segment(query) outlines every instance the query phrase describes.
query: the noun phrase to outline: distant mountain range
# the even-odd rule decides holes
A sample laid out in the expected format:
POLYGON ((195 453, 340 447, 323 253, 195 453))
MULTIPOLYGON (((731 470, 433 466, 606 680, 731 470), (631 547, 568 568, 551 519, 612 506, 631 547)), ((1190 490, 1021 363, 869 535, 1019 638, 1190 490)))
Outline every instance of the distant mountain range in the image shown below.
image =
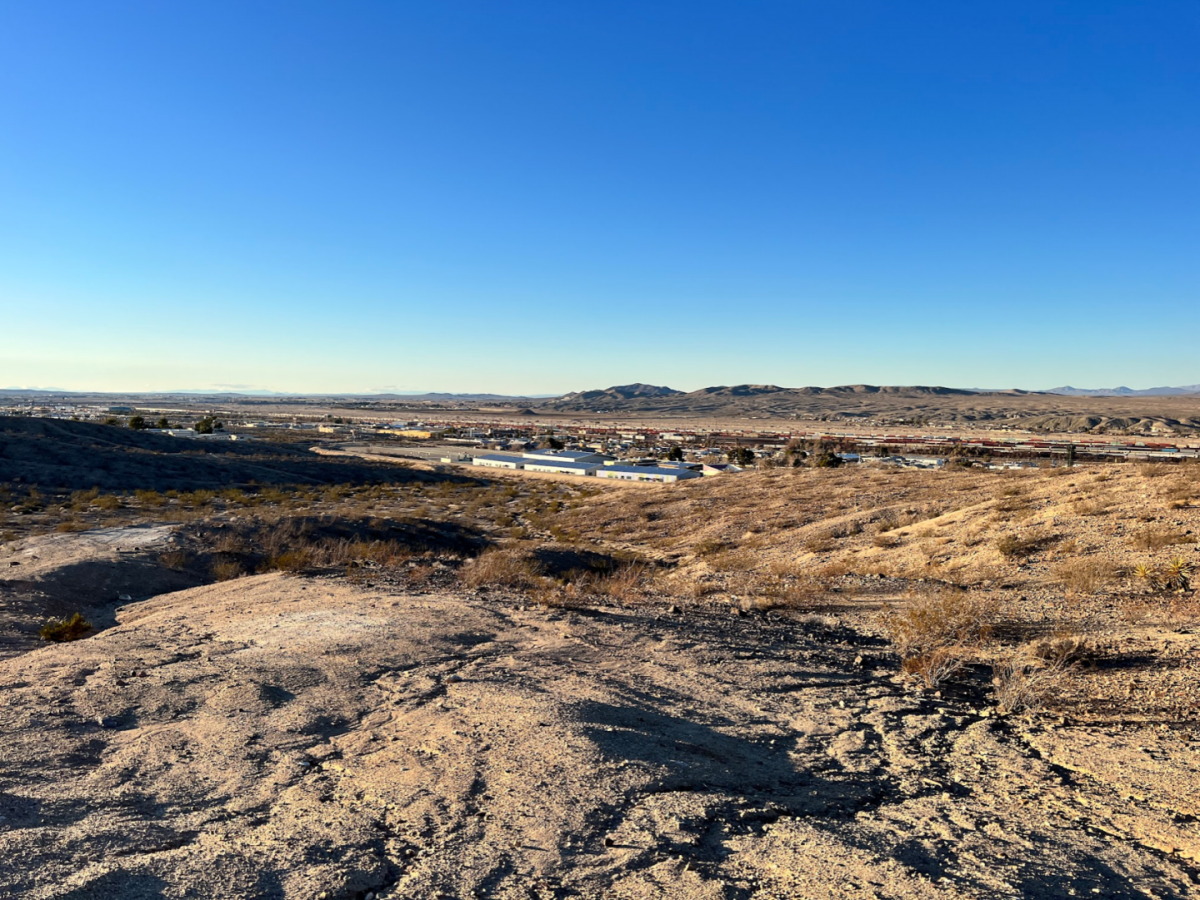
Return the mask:
POLYGON ((1123 386, 1110 389, 1089 389, 1064 386, 1048 389, 1045 393, 1073 396, 1112 397, 1125 397, 1178 396, 1200 394, 1200 383, 1177 387, 1156 387, 1138 390, 1123 386))
MULTIPOLYGON (((750 384, 709 387, 686 393, 669 387, 641 384, 633 384, 605 389, 570 393, 538 404, 538 410, 560 412, 644 412, 674 415, 793 415, 801 411, 818 411, 854 415, 856 411, 880 398, 902 402, 909 401, 918 406, 938 398, 981 396, 975 391, 934 386, 884 386, 864 385, 788 388, 775 385, 750 384)), ((1007 396, 1027 392, 998 392, 1007 396)))

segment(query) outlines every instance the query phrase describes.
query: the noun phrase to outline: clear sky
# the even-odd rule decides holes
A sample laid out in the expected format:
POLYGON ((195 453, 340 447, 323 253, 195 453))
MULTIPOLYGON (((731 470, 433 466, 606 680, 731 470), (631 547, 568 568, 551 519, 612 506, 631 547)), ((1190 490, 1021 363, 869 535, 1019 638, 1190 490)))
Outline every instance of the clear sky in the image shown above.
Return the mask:
POLYGON ((419 390, 554 393, 643 380, 684 389, 745 382, 793 386, 860 382, 1025 388, 1200 383, 1200 2, 1152 2, 701 2, 407 2, 0 0, 0 385, 134 391, 231 386, 309 392, 419 390))

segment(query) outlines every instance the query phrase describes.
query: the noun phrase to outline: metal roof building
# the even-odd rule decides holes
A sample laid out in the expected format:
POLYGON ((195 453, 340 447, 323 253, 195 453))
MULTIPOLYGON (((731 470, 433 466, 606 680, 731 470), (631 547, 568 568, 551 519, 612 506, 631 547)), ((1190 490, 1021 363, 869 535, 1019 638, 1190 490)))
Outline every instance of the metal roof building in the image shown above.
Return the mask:
POLYGON ((532 451, 521 454, 525 459, 558 462, 592 462, 599 463, 611 458, 599 453, 588 451, 561 451, 546 450, 542 451, 532 451))
POLYGON ((489 454, 474 457, 472 465, 498 468, 517 469, 522 469, 527 461, 521 457, 501 454, 489 454))
POLYGON ((595 462, 577 462, 568 460, 550 461, 526 459, 523 469, 527 471, 548 472, 553 473, 579 475, 585 476, 593 474, 601 465, 595 462))
POLYGON ((606 465, 595 469, 595 477, 635 481, 668 483, 691 478, 701 477, 700 473, 686 469, 668 468, 653 466, 606 465))

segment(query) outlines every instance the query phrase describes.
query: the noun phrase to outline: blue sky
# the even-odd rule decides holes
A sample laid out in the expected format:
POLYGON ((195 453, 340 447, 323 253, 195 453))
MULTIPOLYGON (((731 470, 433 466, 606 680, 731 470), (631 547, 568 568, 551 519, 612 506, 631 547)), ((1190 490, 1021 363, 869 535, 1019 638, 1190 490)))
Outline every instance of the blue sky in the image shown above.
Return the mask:
POLYGON ((1148 385, 1200 383, 1200 3, 1186 2, 662 2, 88 2, 0 0, 0 385, 131 391, 230 386, 301 391, 447 390, 552 393, 641 380, 686 389, 721 383, 833 384, 874 383, 1006 387, 1148 385))

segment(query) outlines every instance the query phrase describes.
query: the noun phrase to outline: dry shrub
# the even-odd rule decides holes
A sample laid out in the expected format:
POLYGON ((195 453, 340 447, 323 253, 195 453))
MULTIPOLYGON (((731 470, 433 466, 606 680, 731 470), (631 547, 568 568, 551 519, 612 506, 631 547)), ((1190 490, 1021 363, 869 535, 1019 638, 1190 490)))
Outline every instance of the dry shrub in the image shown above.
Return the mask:
POLYGON ((725 541, 714 538, 705 538, 695 544, 693 549, 696 555, 701 556, 708 556, 723 552, 730 547, 725 541))
POLYGON ((1197 537, 1183 532, 1167 528, 1148 528, 1134 535, 1131 539, 1130 544, 1137 549, 1151 551, 1175 545, 1196 543, 1197 537))
POLYGON ((67 642, 77 640, 92 632, 93 626, 78 612, 68 618, 48 620, 41 628, 39 633, 43 640, 53 642, 67 642))
POLYGON ((612 572, 595 576, 590 585, 594 593, 621 604, 630 604, 644 597, 648 574, 645 565, 634 564, 616 568, 612 572))
POLYGON ((270 556, 262 561, 258 567, 260 572, 278 571, 299 572, 313 567, 315 563, 315 555, 311 547, 301 546, 270 556))
POLYGON ((962 668, 970 651, 961 645, 949 645, 942 647, 938 647, 926 653, 907 657, 902 660, 901 671, 907 675, 919 677, 927 688, 933 689, 959 672, 962 668))
POLYGON ((1073 513, 1078 516, 1091 517, 1107 515, 1111 508, 1111 502, 1105 499, 1097 499, 1095 500, 1081 500, 1073 504, 1071 508, 1073 513))
POLYGON ((740 549, 733 549, 708 557, 707 561, 710 568, 715 571, 722 572, 747 571, 755 565, 756 560, 752 553, 740 549))
POLYGON ((873 540, 874 546, 883 549, 890 549, 899 545, 901 540, 897 537, 886 533, 876 534, 873 540))
POLYGON ((968 591, 944 588, 932 588, 921 592, 909 594, 905 605, 887 616, 885 626, 894 644, 904 658, 926 656, 942 648, 977 645, 989 635, 993 616, 988 607, 968 591))
POLYGON ((240 577, 245 574, 245 570, 242 564, 236 560, 222 559, 218 559, 213 561, 211 568, 212 577, 217 581, 223 581, 232 580, 240 577))
POLYGON ((460 578, 468 587, 493 586, 516 588, 532 588, 537 581, 539 573, 535 562, 527 551, 521 548, 502 548, 488 551, 464 564, 460 570, 460 578))
POLYGON ((750 601, 754 608, 764 611, 778 609, 799 610, 817 608, 827 600, 828 589, 823 579, 815 577, 796 577, 764 573, 747 580, 738 590, 750 596, 750 601))
POLYGON ((427 564, 418 564, 407 569, 405 573, 407 580, 413 584, 422 585, 428 583, 433 577, 435 570, 434 566, 427 564))
POLYGON ((1006 558, 1014 559, 1028 556, 1046 547, 1058 539, 1055 535, 1042 531, 1036 531, 1023 534, 1008 534, 996 539, 995 546, 998 552, 1006 558))
POLYGON ((997 512, 1016 512, 1029 509, 1032 503, 1031 499, 1024 496, 1017 495, 1002 498, 996 501, 993 507, 997 512))
POLYGON ((803 547, 807 552, 815 554, 825 553, 834 550, 837 546, 836 541, 826 534, 812 536, 804 542, 803 547))
POLYGON ((67 533, 80 532, 86 530, 88 526, 74 520, 68 520, 58 523, 55 527, 55 531, 61 533, 67 533))
POLYGON ((877 522, 877 532, 884 533, 904 527, 922 520, 922 510, 910 508, 901 510, 893 509, 885 510, 879 514, 877 522))
MULTIPOLYGON (((213 543, 213 548, 219 553, 241 553, 250 552, 258 546, 252 541, 250 537, 237 531, 228 530, 221 533, 213 543)), ((273 539, 268 539, 268 543, 274 544, 273 539)), ((273 545, 271 549, 277 549, 273 545)))
POLYGON ((1087 638, 1081 635, 1069 632, 1062 632, 1029 645, 1029 651, 1032 656, 1043 663, 1054 664, 1076 664, 1094 656, 1095 649, 1087 638))
POLYGON ((179 549, 172 549, 159 554, 158 558, 160 563, 168 568, 176 571, 185 569, 190 561, 190 556, 186 551, 179 549))
POLYGON ((1053 573, 1054 579, 1067 590, 1078 593, 1094 593, 1108 584, 1116 576, 1112 566, 1099 559, 1084 557, 1067 560, 1056 566, 1053 573))
POLYGON ((1061 690, 1064 674, 1075 664, 1069 653, 1052 653, 1048 656, 1041 655, 1037 647, 1026 647, 1017 649, 993 665, 993 679, 994 695, 999 713, 1006 714, 1040 709, 1051 695, 1061 690))

